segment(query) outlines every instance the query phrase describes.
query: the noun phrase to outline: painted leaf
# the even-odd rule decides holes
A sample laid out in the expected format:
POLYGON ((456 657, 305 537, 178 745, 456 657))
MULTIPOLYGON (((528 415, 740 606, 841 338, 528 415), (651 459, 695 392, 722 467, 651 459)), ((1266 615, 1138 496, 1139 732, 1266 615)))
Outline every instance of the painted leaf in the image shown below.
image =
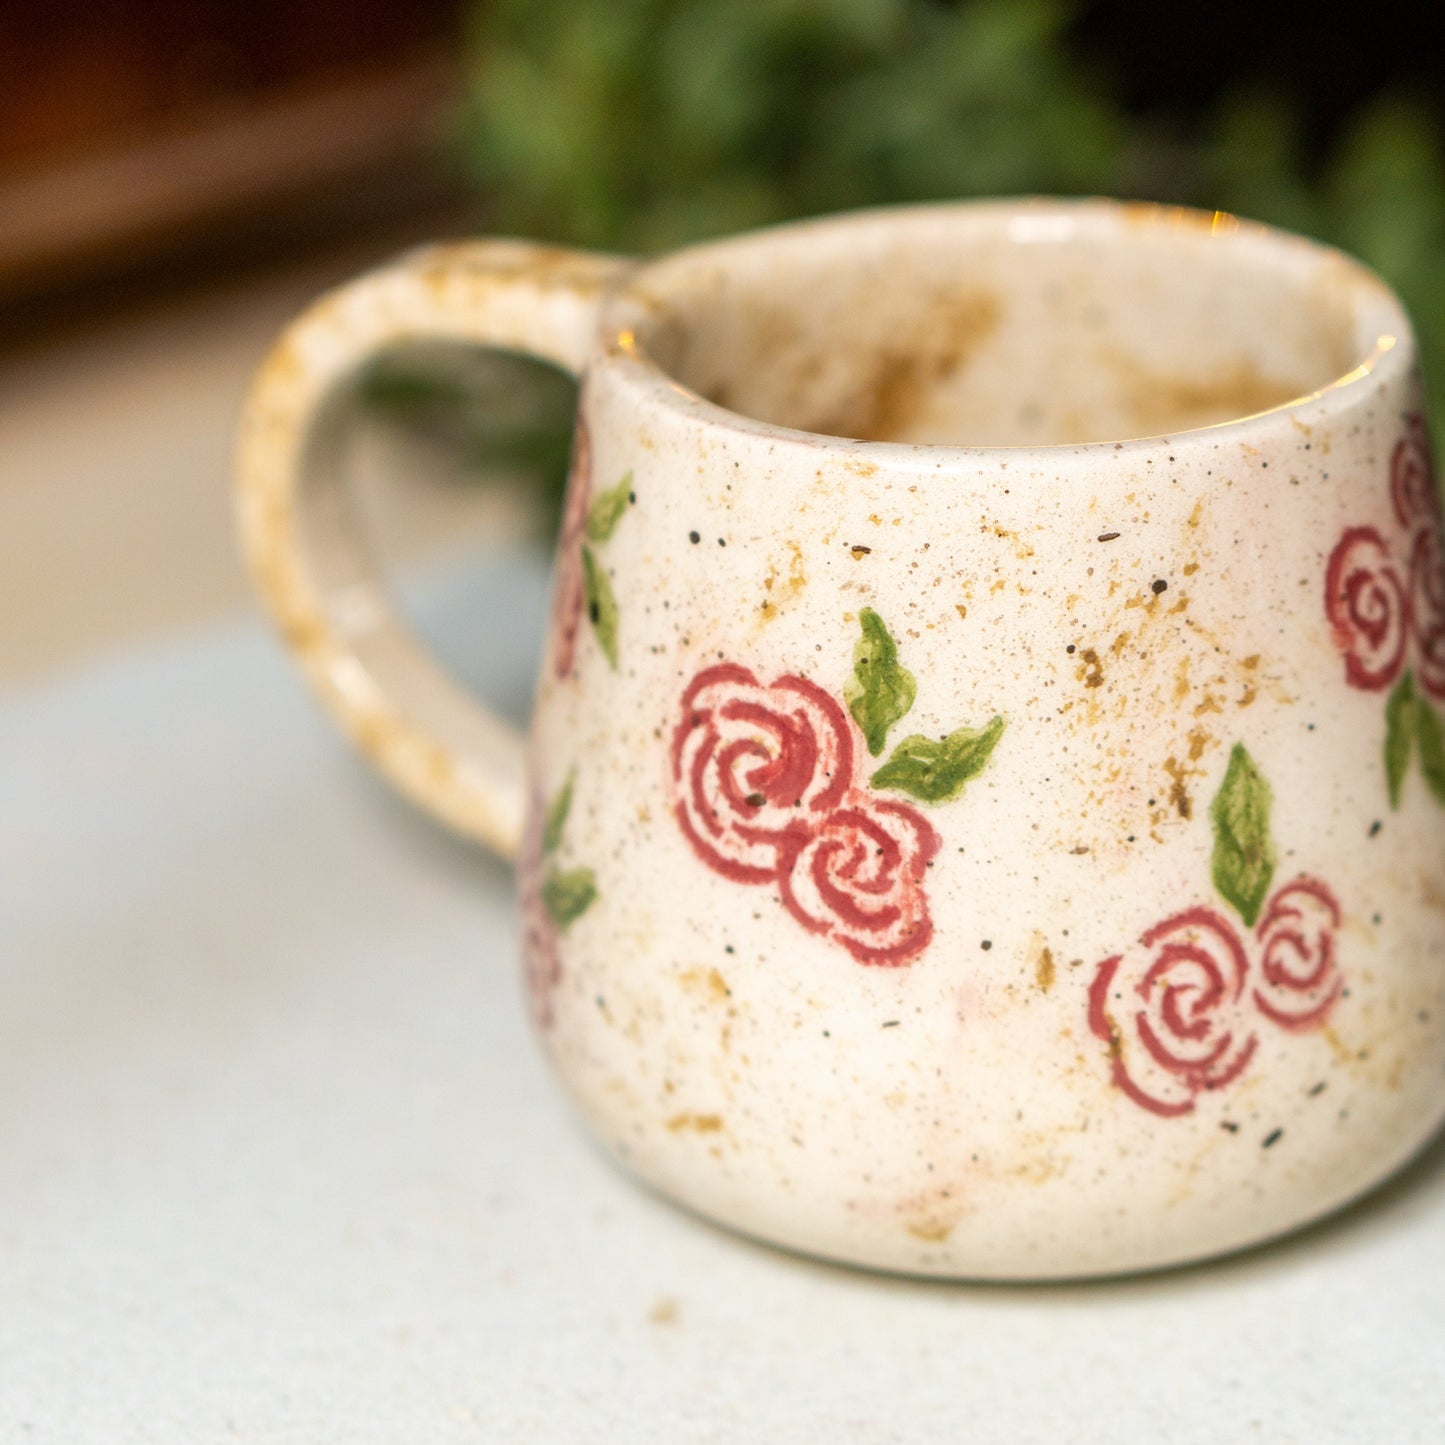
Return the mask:
POLYGON ((1445 804, 1445 726, 1436 710, 1423 698, 1416 697, 1415 730, 1423 775, 1431 793, 1438 803, 1445 804))
POLYGON ((1419 701, 1415 692, 1412 674, 1407 670, 1390 693, 1385 709, 1386 729, 1384 756, 1389 797, 1392 808, 1398 809, 1402 789, 1418 727, 1419 701))
POLYGON ((882 753, 889 728, 908 713, 916 697, 916 683, 913 675, 899 664, 896 644, 878 613, 870 608, 864 608, 859 615, 862 634, 854 649, 854 676, 845 687, 845 697, 852 715, 864 735, 870 754, 876 757, 882 753))
POLYGON ((569 773, 567 780, 546 811, 542 834, 542 850, 544 855, 554 852, 561 843, 566 820, 571 807, 575 773, 569 773))
POLYGON ((872 788, 903 792, 924 803, 935 804, 950 801, 961 793, 966 783, 982 771, 1005 728, 1004 718, 996 715, 983 729, 962 728, 940 740, 914 734, 900 742, 887 762, 870 779, 872 788))
POLYGON ((564 931, 588 910, 598 897, 595 875, 591 868, 581 867, 567 871, 552 870, 544 878, 541 887, 542 902, 554 924, 564 931))
POLYGON ((1225 776, 1211 807, 1215 836, 1212 864, 1213 882, 1220 893, 1235 909, 1248 927, 1254 926, 1278 862, 1270 833, 1271 789, 1242 743, 1234 744, 1225 776))
POLYGON ((584 569, 584 591, 587 614, 603 651, 614 671, 618 666, 618 611, 613 591, 605 570, 596 560, 590 548, 583 546, 581 550, 584 569))
POLYGON ((596 495, 588 510, 585 523, 586 536, 594 543, 603 543, 610 539, 622 515, 631 500, 633 473, 629 470, 615 487, 596 495))

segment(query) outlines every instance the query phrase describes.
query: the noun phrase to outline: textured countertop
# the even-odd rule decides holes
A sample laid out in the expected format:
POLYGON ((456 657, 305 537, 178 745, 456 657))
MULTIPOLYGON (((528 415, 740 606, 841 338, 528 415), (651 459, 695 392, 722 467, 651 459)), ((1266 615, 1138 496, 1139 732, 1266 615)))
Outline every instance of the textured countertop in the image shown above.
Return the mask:
MULTIPOLYGON (((546 1073, 523 1022, 508 874, 394 803, 333 737, 268 637, 243 619, 124 650, 0 695, 0 1439, 47 1445, 132 1445, 653 1441, 1240 1442, 1436 1442, 1445 1437, 1445 1145, 1348 1214, 1281 1244, 1216 1265, 1105 1285, 1009 1288, 920 1284, 815 1265, 724 1234, 638 1188, 594 1150, 546 1073)), ((514 714, 524 709, 543 603, 540 567, 482 559, 427 576, 412 598, 442 650, 514 714)))

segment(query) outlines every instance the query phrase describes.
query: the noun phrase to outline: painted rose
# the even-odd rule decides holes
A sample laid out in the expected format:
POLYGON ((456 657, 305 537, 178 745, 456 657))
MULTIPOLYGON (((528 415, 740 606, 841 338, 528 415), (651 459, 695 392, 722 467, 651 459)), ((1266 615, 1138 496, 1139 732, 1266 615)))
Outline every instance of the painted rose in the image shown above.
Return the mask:
POLYGON ((1245 988, 1248 965, 1242 944, 1230 922, 1209 908, 1196 907, 1171 917, 1143 934, 1135 948, 1101 963, 1089 992, 1089 1021, 1092 1032, 1109 1045, 1114 1084, 1145 1110, 1166 1118, 1190 1113, 1200 1092, 1220 1089, 1242 1074, 1257 1047, 1245 988))
POLYGON ((926 947, 933 933, 924 886, 928 864, 941 847, 938 835, 918 811, 905 803, 877 800, 855 789, 842 805, 829 813, 796 852, 779 881, 786 908, 811 932, 830 937, 846 948, 860 963, 897 967, 912 960, 926 947))
POLYGON ((522 923, 522 949, 525 987, 529 1009, 534 1025, 539 1030, 546 1030, 553 1022, 552 995, 562 976, 558 931, 544 904, 542 893, 543 867, 543 809, 539 800, 534 798, 518 857, 517 872, 519 907, 522 923))
POLYGON ((682 716, 672 744, 672 769, 677 788, 676 817, 697 855, 717 872, 736 882, 770 883, 799 856, 820 821, 842 802, 852 782, 853 746, 848 720, 837 702, 807 680, 787 675, 765 687, 743 666, 723 663, 700 672, 682 696, 682 716))
POLYGON ((1303 876, 1277 890, 1264 909, 1255 929, 1260 961, 1252 993, 1259 1011, 1272 1022, 1289 1031, 1302 1031, 1322 1024, 1341 994, 1343 982, 1336 955, 1336 936, 1341 920, 1340 908, 1331 890, 1324 883, 1303 876))
POLYGON ((1344 655, 1346 676, 1351 685, 1368 691, 1388 687, 1400 670, 1410 629, 1410 609, 1406 590, 1381 534, 1371 527, 1348 528, 1333 551, 1326 570, 1325 605, 1337 645, 1344 655))
POLYGON ((585 605, 585 581, 582 547, 591 496, 591 449, 589 432, 585 421, 579 414, 565 491, 563 515, 556 557, 553 606, 554 650, 554 669, 559 680, 570 676, 574 664, 577 640, 585 605))
POLYGON ((1433 517, 1429 523, 1421 527, 1416 537, 1411 559, 1410 576, 1410 616, 1416 656, 1416 675, 1423 690, 1435 699, 1445 699, 1445 551, 1438 519, 1433 517))
POLYGON ((1437 524, 1439 503, 1433 472, 1428 434, 1422 417, 1417 413, 1406 417, 1404 434, 1392 450, 1390 469, 1392 503, 1400 525, 1411 533, 1420 526, 1437 524))

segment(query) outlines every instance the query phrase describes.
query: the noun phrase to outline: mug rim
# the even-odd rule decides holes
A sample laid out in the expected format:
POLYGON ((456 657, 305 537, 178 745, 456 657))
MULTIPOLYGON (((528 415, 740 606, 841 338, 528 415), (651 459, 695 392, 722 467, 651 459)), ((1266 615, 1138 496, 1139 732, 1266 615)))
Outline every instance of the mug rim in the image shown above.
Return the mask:
POLYGON ((639 263, 620 282, 601 309, 601 362, 608 363, 642 401, 747 438, 860 455, 876 463, 1008 458, 1039 453, 1057 457, 1150 450, 1165 440, 1176 447, 1198 441, 1249 440, 1252 435, 1317 406, 1344 412, 1372 381, 1386 381, 1414 364, 1416 342, 1410 318, 1396 292, 1364 262, 1340 249, 1284 229, 1228 213, 1147 201, 1026 196, 880 206, 819 215, 702 241, 639 263), (1083 441, 988 444, 913 442, 855 438, 764 421, 713 402, 665 370, 638 339, 639 328, 656 305, 643 288, 657 274, 699 264, 748 246, 806 235, 952 218, 995 224, 1014 244, 1036 244, 1145 229, 1197 236, 1201 231, 1256 252, 1267 252, 1285 266, 1330 265, 1365 298, 1359 328, 1374 331, 1375 341, 1353 367, 1313 389, 1261 410, 1179 430, 1083 441))

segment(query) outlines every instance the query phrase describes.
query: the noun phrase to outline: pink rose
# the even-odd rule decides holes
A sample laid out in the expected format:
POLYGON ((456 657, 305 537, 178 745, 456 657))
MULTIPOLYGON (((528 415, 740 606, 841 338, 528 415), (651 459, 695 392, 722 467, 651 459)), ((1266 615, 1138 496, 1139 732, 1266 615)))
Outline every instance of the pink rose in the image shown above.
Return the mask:
POLYGON ((764 687, 746 667, 723 663, 700 672, 682 696, 682 719, 673 735, 672 764, 677 789, 676 816, 693 849, 708 866, 734 882, 761 883, 772 881, 798 856, 821 820, 840 804, 852 783, 853 747, 848 720, 837 702, 807 680, 787 675, 764 687))
POLYGON ((1198 906, 1171 917, 1143 934, 1136 948, 1101 963, 1089 992, 1089 1022, 1092 1033, 1109 1044, 1114 1084, 1144 1109, 1166 1118, 1191 1112, 1199 1092, 1225 1087, 1244 1071, 1256 1047, 1245 986, 1248 964, 1241 942, 1228 921, 1210 909, 1198 906))
POLYGON ((1410 608, 1405 589, 1381 535, 1374 528, 1356 527, 1346 530, 1331 555, 1326 572, 1325 605, 1337 644, 1345 656, 1346 678, 1352 686, 1366 690, 1381 690, 1391 683, 1400 669, 1410 628, 1410 608))
POLYGON ((829 936, 844 946, 860 963, 889 966, 906 964, 926 947, 933 932, 923 885, 928 865, 940 848, 939 836, 917 810, 900 802, 877 800, 855 789, 842 804, 827 815, 792 857, 780 880, 784 905, 812 933, 829 936))
POLYGON ((524 906, 523 955, 525 985, 530 1013, 534 1025, 540 1032, 549 1029, 554 1021, 552 995, 562 976, 562 967, 555 928, 544 914, 524 906))
POLYGON ((517 863, 519 907, 522 920, 522 946, 524 977, 529 1008, 535 1028, 545 1031, 553 1022, 552 995, 562 976, 557 929, 547 911, 542 897, 543 855, 542 841, 543 809, 540 799, 533 797, 517 863))
POLYGON ((1342 917, 1333 893, 1325 884, 1303 876, 1277 890, 1258 921, 1255 933, 1261 947, 1261 964, 1252 997, 1263 1016, 1288 1031, 1302 1031, 1321 1024, 1341 994, 1343 982, 1336 958, 1336 933, 1342 917))
POLYGON ((1423 690, 1435 699, 1445 699, 1445 551, 1438 517, 1433 518, 1419 530, 1413 548, 1410 570, 1410 616, 1417 654, 1417 676, 1423 690))
POLYGON ((1401 526, 1410 531, 1421 525, 1436 525, 1439 503, 1433 472, 1428 434, 1422 417, 1418 413, 1407 416, 1405 435, 1395 444, 1390 461, 1391 491, 1395 513, 1401 526))
POLYGON ((585 603, 585 579, 581 551, 591 497, 591 451, 589 431, 579 412, 565 492, 563 515, 555 565, 553 627, 555 631, 554 668, 559 680, 568 677, 573 669, 576 645, 585 603))

